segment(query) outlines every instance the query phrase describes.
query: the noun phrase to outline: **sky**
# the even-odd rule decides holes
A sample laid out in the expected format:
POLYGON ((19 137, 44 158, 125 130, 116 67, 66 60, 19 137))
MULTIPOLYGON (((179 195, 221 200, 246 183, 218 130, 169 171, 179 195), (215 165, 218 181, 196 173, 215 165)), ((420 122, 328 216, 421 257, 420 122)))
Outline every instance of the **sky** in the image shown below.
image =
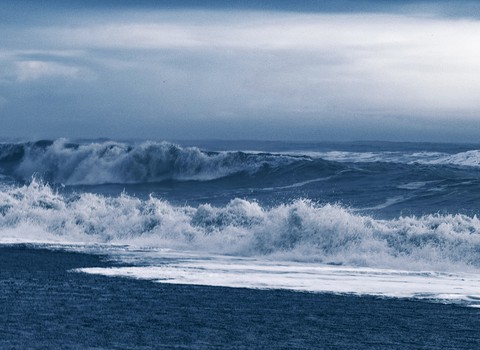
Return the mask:
POLYGON ((473 1, 320 1, 246 0, 242 1, 148 0, 63 1, 57 0, 3 0, 0 6, 0 138, 127 138, 161 140, 208 139, 341 141, 358 140, 480 142, 480 3, 473 1))

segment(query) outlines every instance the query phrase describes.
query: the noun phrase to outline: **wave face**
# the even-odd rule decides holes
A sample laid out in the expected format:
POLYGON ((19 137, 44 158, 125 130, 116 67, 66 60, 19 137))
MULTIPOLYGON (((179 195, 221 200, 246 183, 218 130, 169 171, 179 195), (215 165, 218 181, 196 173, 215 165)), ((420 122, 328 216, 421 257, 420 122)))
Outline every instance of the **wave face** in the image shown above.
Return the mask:
MULTIPOLYGON (((417 166, 424 165, 424 168, 413 169, 411 173, 425 172, 429 166, 439 178, 450 178, 449 174, 444 176, 437 170, 443 166, 477 170, 480 166, 480 151, 472 149, 454 153, 406 149, 402 151, 395 150, 355 152, 347 151, 284 151, 279 153, 235 151, 204 151, 196 147, 184 147, 166 142, 146 142, 135 144, 110 141, 105 142, 71 143, 64 139, 13 144, 9 143, 0 144, 0 180, 8 178, 26 183, 34 176, 50 183, 69 185, 136 184, 170 181, 210 181, 234 176, 239 185, 254 187, 260 184, 269 187, 283 187, 296 183, 307 183, 313 180, 334 175, 346 170, 355 172, 360 167, 368 166, 367 172, 371 174, 386 171, 385 163, 395 164, 399 171, 406 173, 402 165, 417 166)), ((414 177, 402 179, 405 183, 418 181, 414 177)))
POLYGON ((333 264, 388 268, 468 271, 480 269, 480 219, 458 214, 401 217, 390 220, 379 220, 367 215, 360 215, 342 206, 329 204, 321 205, 305 199, 294 200, 290 203, 267 207, 253 201, 236 198, 224 206, 217 207, 207 204, 196 206, 175 206, 164 200, 152 197, 145 200, 123 194, 113 198, 91 193, 63 195, 54 191, 50 186, 34 181, 27 186, 4 188, 0 193, 0 242, 5 243, 19 242, 70 243, 94 244, 98 243, 127 244, 134 247, 167 248, 241 256, 263 256, 278 260, 318 262, 333 264))
POLYGON ((204 181, 216 179, 239 173, 243 173, 249 176, 265 171, 279 169, 299 161, 305 157, 284 156, 269 154, 255 154, 238 151, 228 152, 205 152, 195 147, 182 147, 166 142, 146 142, 136 145, 117 142, 109 142, 78 144, 70 143, 63 139, 53 141, 43 141, 32 143, 0 145, 0 165, 3 175, 27 181, 34 175, 52 183, 61 183, 67 185, 92 185, 112 183, 123 183, 127 184, 157 182, 168 180, 193 180, 204 181))

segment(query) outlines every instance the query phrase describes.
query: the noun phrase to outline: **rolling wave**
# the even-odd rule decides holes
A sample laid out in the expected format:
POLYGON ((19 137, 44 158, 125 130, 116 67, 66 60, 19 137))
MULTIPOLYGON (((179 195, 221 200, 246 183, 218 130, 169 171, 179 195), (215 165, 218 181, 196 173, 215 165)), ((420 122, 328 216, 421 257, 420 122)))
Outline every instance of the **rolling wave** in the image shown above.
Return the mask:
POLYGON ((68 185, 92 185, 112 183, 124 183, 128 184, 139 183, 158 182, 166 180, 174 180, 185 181, 189 180, 206 181, 241 173, 250 176, 257 173, 278 169, 300 161, 309 161, 304 157, 284 156, 268 154, 252 154, 238 151, 234 152, 206 152, 194 147, 182 147, 166 142, 146 142, 136 145, 117 142, 108 142, 81 144, 68 143, 64 138, 54 141, 42 141, 33 143, 0 145, 0 164, 3 174, 27 181, 34 175, 51 183, 60 183, 68 185))
MULTIPOLYGON (((0 176, 3 180, 9 178, 27 182, 34 176, 51 183, 75 185, 128 184, 150 183, 166 181, 209 181, 239 175, 244 179, 275 178, 289 177, 288 181, 278 186, 287 186, 292 183, 309 183, 316 179, 323 179, 348 169, 357 169, 345 163, 368 163, 373 166, 377 163, 389 163, 406 164, 414 166, 418 164, 429 166, 480 167, 480 150, 471 150, 453 154, 438 152, 399 152, 395 151, 373 152, 345 152, 341 151, 319 152, 291 152, 277 153, 232 151, 210 152, 201 150, 196 147, 184 147, 166 142, 146 142, 135 144, 109 141, 105 142, 71 143, 64 139, 13 144, 0 144, 0 176)), ((379 164, 377 169, 370 167, 369 171, 384 170, 379 164)))
POLYGON ((67 195, 59 194, 46 185, 33 180, 28 186, 3 188, 0 192, 0 243, 36 242, 68 244, 74 243, 87 244, 125 244, 136 247, 166 248, 243 256, 262 256, 277 260, 322 262, 331 264, 418 270, 465 271, 480 269, 480 220, 476 217, 457 214, 402 217, 390 220, 379 220, 338 205, 320 204, 302 199, 270 207, 262 206, 258 202, 235 198, 224 206, 218 207, 207 204, 196 206, 175 206, 164 200, 152 197, 145 200, 123 194, 112 198, 90 193, 67 195))

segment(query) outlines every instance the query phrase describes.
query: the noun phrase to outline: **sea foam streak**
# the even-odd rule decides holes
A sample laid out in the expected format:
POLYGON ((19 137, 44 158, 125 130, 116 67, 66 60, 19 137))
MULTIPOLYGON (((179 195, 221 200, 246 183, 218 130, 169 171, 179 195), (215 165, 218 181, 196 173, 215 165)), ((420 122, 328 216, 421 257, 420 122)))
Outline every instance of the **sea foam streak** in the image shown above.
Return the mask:
POLYGON ((149 280, 164 283, 267 289, 286 289, 300 291, 356 294, 360 295, 365 294, 378 296, 423 299, 442 302, 450 302, 480 308, 480 274, 468 273, 445 273, 357 267, 336 266, 297 262, 287 264, 260 259, 210 255, 201 257, 190 254, 179 257, 178 253, 162 252, 162 257, 169 258, 162 263, 150 264, 150 266, 136 266, 105 268, 82 268, 75 271, 114 277, 126 277, 149 280))

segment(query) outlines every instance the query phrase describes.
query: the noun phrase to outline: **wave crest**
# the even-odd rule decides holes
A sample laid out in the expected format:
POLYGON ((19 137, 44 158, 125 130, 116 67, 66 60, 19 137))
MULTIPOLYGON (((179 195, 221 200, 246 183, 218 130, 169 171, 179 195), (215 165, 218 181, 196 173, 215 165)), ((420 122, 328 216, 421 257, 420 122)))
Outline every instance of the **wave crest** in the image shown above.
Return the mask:
POLYGON ((95 185, 109 183, 135 183, 158 182, 166 180, 196 180, 203 181, 216 179, 242 172, 250 175, 266 169, 275 169, 295 162, 299 157, 283 156, 268 154, 252 154, 241 152, 205 152, 195 147, 182 147, 166 142, 146 142, 136 145, 132 145, 116 142, 108 142, 81 144, 73 144, 64 139, 53 141, 43 141, 18 145, 6 144, 0 146, 0 165, 3 169, 4 174, 16 177, 26 181, 35 175, 51 183, 62 183, 68 185, 95 185))
POLYGON ((308 200, 299 200, 273 207, 263 207, 259 203, 236 198, 222 208, 206 204, 197 207, 172 205, 166 201, 153 197, 143 200, 123 194, 116 197, 108 197, 87 193, 67 197, 55 192, 47 185, 34 181, 29 186, 7 188, 0 192, 0 242, 102 243, 123 244, 142 247, 183 249, 213 253, 230 254, 242 256, 266 256, 282 260, 295 260, 375 267, 387 267, 409 269, 467 270, 480 268, 480 219, 463 215, 428 215, 420 217, 402 217, 392 220, 377 220, 372 217, 355 214, 348 209, 338 205, 314 203, 308 200))

